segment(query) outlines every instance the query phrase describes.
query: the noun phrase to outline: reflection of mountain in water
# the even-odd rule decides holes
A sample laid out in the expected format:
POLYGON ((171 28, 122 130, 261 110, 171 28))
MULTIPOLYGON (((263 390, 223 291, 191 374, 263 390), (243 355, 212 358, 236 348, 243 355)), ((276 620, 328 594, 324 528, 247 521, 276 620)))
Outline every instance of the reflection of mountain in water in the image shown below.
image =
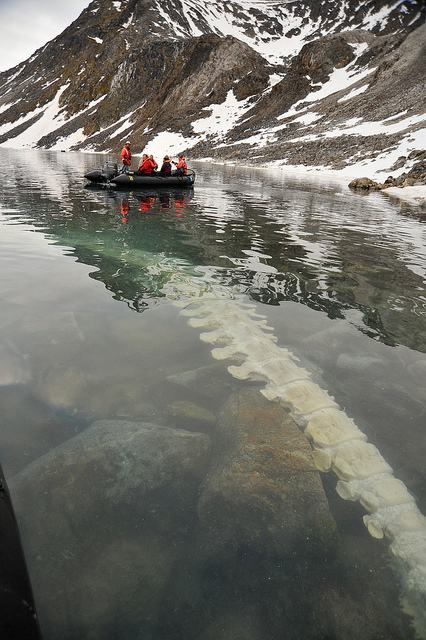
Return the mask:
POLYGON ((202 167, 195 193, 180 190, 122 193, 82 190, 80 176, 86 167, 95 164, 92 158, 68 156, 57 164, 48 153, 10 154, 18 169, 6 179, 1 196, 4 206, 26 213, 26 218, 61 244, 71 247, 78 260, 98 268, 91 276, 103 282, 115 299, 124 301, 133 309, 141 311, 163 294, 161 290, 172 270, 199 265, 211 267, 212 277, 246 292, 256 300, 272 305, 289 300, 302 303, 333 318, 350 317, 365 333, 390 344, 403 344, 422 351, 426 351, 426 340, 419 323, 425 310, 422 252, 423 244, 417 221, 399 217, 394 207, 380 195, 364 198, 351 194, 337 185, 320 185, 243 169, 202 167))

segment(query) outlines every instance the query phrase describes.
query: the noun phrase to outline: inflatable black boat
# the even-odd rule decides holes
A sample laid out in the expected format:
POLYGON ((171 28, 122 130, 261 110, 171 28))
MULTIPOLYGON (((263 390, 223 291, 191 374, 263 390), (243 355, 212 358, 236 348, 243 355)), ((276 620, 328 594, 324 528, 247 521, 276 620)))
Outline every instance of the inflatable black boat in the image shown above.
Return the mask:
MULTIPOLYGON (((9 491, 0 465, 0 636, 1 640, 41 640, 41 636, 30 583, 16 519, 9 491)), ((34 494, 34 499, 38 498, 34 494)))
POLYGON ((193 187, 195 180, 195 171, 189 170, 186 176, 179 175, 174 172, 169 176, 163 176, 158 173, 151 176, 142 176, 132 172, 127 173, 119 172, 117 164, 107 162, 102 169, 86 173, 84 177, 93 184, 101 185, 109 187, 133 189, 134 188, 159 187, 193 187))

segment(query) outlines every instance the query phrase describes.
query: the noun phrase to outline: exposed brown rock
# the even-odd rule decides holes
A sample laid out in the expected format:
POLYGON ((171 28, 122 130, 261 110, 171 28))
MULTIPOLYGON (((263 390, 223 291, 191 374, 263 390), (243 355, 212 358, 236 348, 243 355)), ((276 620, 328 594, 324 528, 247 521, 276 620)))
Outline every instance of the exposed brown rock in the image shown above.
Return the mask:
POLYGON ((352 189, 357 190, 380 190, 381 185, 375 181, 367 177, 358 178, 351 181, 348 186, 352 189))

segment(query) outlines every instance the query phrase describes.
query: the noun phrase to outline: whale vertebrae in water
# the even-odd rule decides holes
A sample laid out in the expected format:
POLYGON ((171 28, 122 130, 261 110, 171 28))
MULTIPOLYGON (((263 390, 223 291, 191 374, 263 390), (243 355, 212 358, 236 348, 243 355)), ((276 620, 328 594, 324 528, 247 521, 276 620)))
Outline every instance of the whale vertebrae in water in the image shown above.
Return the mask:
POLYGON ((214 346, 212 354, 215 359, 237 359, 241 364, 228 366, 229 373, 240 380, 256 380, 266 382, 262 392, 264 396, 287 407, 312 444, 315 462, 318 469, 324 472, 332 470, 338 476, 337 493, 345 500, 359 501, 368 513, 363 519, 370 534, 377 538, 387 537, 391 542, 390 549, 399 566, 404 592, 404 604, 413 617, 418 632, 426 638, 426 518, 422 515, 404 484, 394 476, 391 468, 374 445, 367 442, 367 437, 345 413, 330 395, 312 380, 308 371, 297 364, 296 359, 290 351, 277 345, 277 338, 272 334, 265 317, 256 313, 254 305, 246 303, 242 296, 229 299, 230 291, 219 285, 209 285, 207 291, 203 291, 204 280, 195 278, 189 283, 173 282, 171 293, 192 297, 193 301, 177 302, 184 307, 182 314, 188 317, 190 326, 209 330, 200 335, 201 340, 214 346))

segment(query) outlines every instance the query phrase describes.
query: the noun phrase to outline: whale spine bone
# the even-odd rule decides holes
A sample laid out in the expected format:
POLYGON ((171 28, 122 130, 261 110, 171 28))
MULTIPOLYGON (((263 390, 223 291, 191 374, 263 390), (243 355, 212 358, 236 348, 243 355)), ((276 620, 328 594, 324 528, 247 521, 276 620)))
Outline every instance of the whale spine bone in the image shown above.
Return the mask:
POLYGON ((174 296, 181 294, 190 298, 174 300, 194 328, 208 328, 200 336, 201 341, 214 345, 212 356, 219 360, 234 359, 240 364, 228 366, 228 372, 236 379, 262 381, 266 384, 261 391, 266 398, 278 402, 288 409, 311 443, 316 466, 321 472, 333 471, 338 478, 336 489, 339 496, 346 500, 359 501, 367 513, 362 519, 369 532, 375 538, 389 538, 389 548, 398 566, 402 584, 405 609, 412 616, 417 631, 421 637, 426 638, 426 519, 419 510, 413 497, 403 483, 394 477, 392 469, 374 445, 367 442, 367 437, 345 413, 330 395, 312 380, 309 372, 297 364, 297 358, 288 350, 277 345, 278 340, 272 333, 265 317, 257 312, 255 306, 241 296, 229 294, 224 286, 209 284, 207 295, 203 295, 204 279, 195 278, 179 292, 179 284, 174 281, 174 296))

